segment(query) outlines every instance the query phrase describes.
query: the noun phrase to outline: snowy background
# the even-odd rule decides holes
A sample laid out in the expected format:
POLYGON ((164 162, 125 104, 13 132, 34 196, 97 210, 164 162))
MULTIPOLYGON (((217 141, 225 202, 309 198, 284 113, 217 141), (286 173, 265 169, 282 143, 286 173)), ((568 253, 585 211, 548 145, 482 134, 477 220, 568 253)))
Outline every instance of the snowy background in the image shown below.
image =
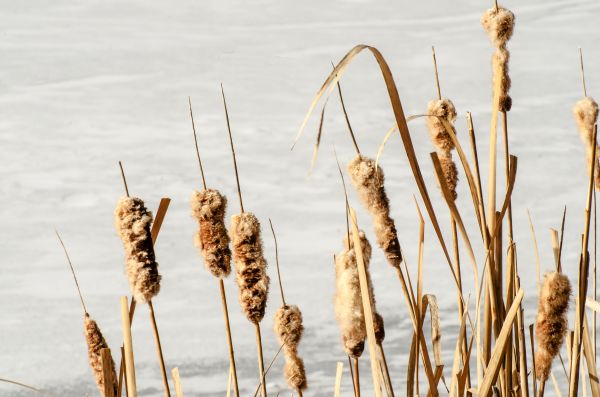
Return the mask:
MULTIPOLYGON (((306 332, 299 351, 305 360, 310 386, 307 395, 325 395, 333 389, 336 361, 345 361, 333 312, 334 271, 331 256, 340 249, 345 226, 342 190, 333 156, 334 143, 343 164, 354 156, 336 95, 329 103, 320 155, 311 179, 306 179, 318 120, 315 114, 295 151, 288 150, 311 100, 336 61, 358 43, 377 46, 392 67, 406 114, 420 114, 436 94, 429 46, 436 46, 443 95, 453 100, 459 112, 456 129, 466 146, 465 111, 473 112, 482 163, 482 176, 486 176, 491 87, 490 57, 493 50, 478 21, 489 3, 478 1, 363 1, 359 0, 253 1, 38 1, 0 2, 0 227, 0 377, 25 382, 66 397, 98 394, 88 367, 82 328, 82 313, 71 274, 53 230, 59 229, 72 256, 90 313, 98 321, 114 353, 121 344, 119 297, 130 292, 123 271, 123 249, 113 227, 113 207, 123 191, 116 161, 123 160, 131 193, 143 198, 153 211, 162 196, 173 200, 156 247, 163 283, 155 304, 167 367, 180 367, 184 392, 190 396, 223 396, 227 379, 228 361, 217 282, 206 271, 192 241, 196 227, 188 206, 192 190, 201 187, 186 100, 191 95, 208 184, 231 198, 228 216, 239 211, 219 89, 222 81, 227 94, 245 205, 263 221, 266 256, 274 266, 273 243, 266 224, 271 217, 278 233, 282 274, 287 300, 303 309, 306 332)), ((511 151, 520 158, 513 208, 520 270, 526 293, 526 325, 535 320, 535 261, 525 209, 530 208, 538 236, 543 270, 553 267, 549 227, 559 228, 563 207, 568 207, 563 265, 570 276, 576 273, 586 188, 583 152, 571 113, 572 104, 582 96, 577 47, 584 47, 589 94, 600 96, 600 55, 598 51, 600 4, 596 1, 534 0, 505 3, 517 16, 516 32, 510 43, 513 108, 509 115, 511 151)), ((361 150, 372 157, 393 119, 377 64, 365 52, 350 66, 341 84, 361 150)), ((397 279, 377 249, 371 265, 379 309, 386 321, 386 349, 395 386, 404 393, 410 324, 397 279)), ((381 161, 402 246, 414 277, 419 221, 412 196, 418 192, 397 134, 389 142, 381 161)), ((425 291, 437 295, 442 311, 444 359, 449 372, 457 322, 454 288, 439 245, 426 221, 425 291)), ((242 394, 251 395, 257 385, 253 328, 239 310, 235 280, 226 279, 242 394)), ((139 307, 133 326, 139 395, 161 396, 162 388, 147 308, 139 307)), ((423 119, 410 122, 411 133, 446 239, 450 238, 447 210, 436 187, 429 158, 431 148, 423 119)), ((272 292, 263 326, 266 361, 278 348, 271 330, 273 313, 280 304, 272 265, 272 292)), ((460 183, 458 204, 481 262, 481 247, 465 180, 460 183)), ((268 378, 270 394, 286 390, 279 359, 268 378)), ((358 209, 359 221, 373 242, 370 220, 351 191, 351 202, 358 209)), ((0 383, 0 396, 26 396, 34 394, 0 383)), ((465 290, 473 291, 468 262, 463 263, 465 290)), ((344 390, 350 392, 350 376, 344 376, 344 390)), ((361 367, 368 374, 366 358, 361 367)))

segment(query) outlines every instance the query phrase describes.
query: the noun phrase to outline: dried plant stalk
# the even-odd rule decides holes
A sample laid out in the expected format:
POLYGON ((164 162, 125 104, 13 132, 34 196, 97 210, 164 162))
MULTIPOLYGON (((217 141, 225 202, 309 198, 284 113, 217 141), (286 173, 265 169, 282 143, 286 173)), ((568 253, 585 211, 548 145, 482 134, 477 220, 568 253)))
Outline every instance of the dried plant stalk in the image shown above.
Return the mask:
POLYGON ((298 345, 303 333, 302 314, 298 307, 294 305, 284 305, 278 309, 275 315, 274 326, 274 330, 277 336, 279 342, 283 347, 286 362, 284 370, 285 377, 289 386, 300 393, 307 387, 307 380, 303 361, 298 354, 298 345))
POLYGON ((161 277, 158 271, 150 229, 152 221, 152 215, 145 206, 143 201, 139 198, 123 197, 118 201, 115 213, 115 224, 124 246, 126 255, 126 270, 132 292, 137 302, 149 302, 160 290, 160 283, 161 277))
POLYGON ((595 161, 593 158, 594 147, 596 144, 593 140, 594 126, 597 121, 599 111, 598 104, 590 97, 585 97, 576 103, 573 109, 573 113, 578 127, 581 139, 584 144, 586 149, 587 169, 589 169, 593 160, 597 163, 594 169, 595 189, 600 191, 600 173, 599 166, 600 162, 597 155, 595 161))
POLYGON ((348 165, 348 170, 353 185, 357 191, 361 200, 373 218, 374 227, 377 240, 379 246, 384 252, 389 264, 398 269, 402 261, 402 255, 394 221, 390 215, 390 209, 389 200, 384 187, 384 175, 382 169, 375 162, 375 160, 368 158, 359 154, 348 165))
POLYGON ((536 329, 537 349, 535 353, 535 364, 536 378, 541 381, 547 380, 549 376, 553 359, 558 354, 559 350, 563 343, 568 328, 567 311, 571 294, 571 285, 568 278, 564 274, 557 272, 553 272, 545 275, 542 288, 540 293, 538 311, 536 323, 536 329))
POLYGON ((496 52, 492 56, 493 75, 494 87, 500 86, 499 99, 499 110, 503 112, 509 112, 512 106, 512 100, 508 93, 510 88, 511 82, 509 75, 509 62, 510 54, 506 47, 507 42, 512 36, 514 29, 515 18, 513 13, 508 9, 501 7, 493 7, 485 12, 481 19, 481 24, 496 48, 496 52))
POLYGON ((453 124, 457 115, 454 104, 448 99, 444 98, 437 100, 433 100, 428 103, 427 113, 430 117, 427 117, 427 124, 432 142, 435 147, 439 157, 445 181, 454 200, 456 200, 457 196, 456 189, 458 181, 458 169, 452 158, 452 151, 455 147, 454 143, 445 127, 443 120, 446 120, 455 132, 453 124))
MULTIPOLYGON (((335 257, 336 277, 336 284, 335 307, 336 317, 340 328, 342 343, 347 354, 354 358, 361 357, 366 337, 366 327, 361 295, 356 253, 352 239, 349 244, 346 236, 344 240, 345 248, 335 257)), ((371 257, 372 250, 364 232, 360 231, 359 235, 361 244, 361 248, 367 272, 367 281, 372 301, 375 305, 372 283, 368 267, 371 257)), ((385 336, 383 318, 374 310, 374 320, 376 340, 378 344, 382 343, 385 336)))
POLYGON ((239 300, 246 317, 253 323, 258 324, 264 316, 270 280, 267 274, 267 263, 264 257, 259 221, 253 213, 244 212, 232 217, 232 224, 230 230, 233 247, 233 257, 236 268, 236 277, 239 288, 239 300))
MULTIPOLYGON (((103 373, 102 364, 101 350, 109 347, 97 323, 86 312, 84 319, 84 332, 88 348, 88 359, 97 385, 102 395, 104 395, 104 385, 105 381, 103 373)), ((114 395, 117 396, 117 388, 115 364, 111 357, 110 366, 112 373, 112 387, 114 390, 114 395)))
POLYGON ((199 228, 195 237, 195 241, 203 256, 206 268, 210 271, 212 275, 218 278, 224 278, 229 275, 231 268, 230 264, 231 256, 229 245, 230 240, 224 222, 224 217, 227 205, 227 199, 216 190, 212 189, 206 189, 192 193, 191 206, 193 215, 198 222, 199 228))

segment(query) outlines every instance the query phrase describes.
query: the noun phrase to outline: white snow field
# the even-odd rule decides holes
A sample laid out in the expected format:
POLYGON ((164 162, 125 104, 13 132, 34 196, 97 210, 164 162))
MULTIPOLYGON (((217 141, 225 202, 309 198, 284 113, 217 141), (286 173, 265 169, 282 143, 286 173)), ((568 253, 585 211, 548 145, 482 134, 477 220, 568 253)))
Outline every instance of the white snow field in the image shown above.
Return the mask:
MULTIPOLYGON (((334 144, 341 162, 346 164, 354 155, 336 94, 329 99, 319 157, 311 177, 307 178, 319 116, 315 112, 294 152, 289 149, 313 96, 338 60, 357 43, 377 46, 391 65, 407 115, 424 113, 428 101, 436 96, 430 46, 436 47, 443 96, 451 98, 459 111, 458 136, 467 146, 465 112, 473 112, 486 190, 491 97, 491 45, 478 20, 491 1, 291 0, 220 1, 0 1, 0 377, 28 383, 58 396, 98 395, 87 361, 82 325, 83 317, 75 286, 53 228, 59 229, 71 254, 90 313, 98 321, 116 357, 122 340, 119 297, 129 294, 122 247, 113 224, 113 209, 123 190, 116 162, 123 160, 131 194, 142 197, 153 211, 162 196, 173 199, 155 249, 163 278, 160 295, 154 301, 167 367, 179 367, 186 396, 223 396, 227 385, 228 359, 218 287, 192 242, 197 227, 188 207, 192 191, 201 187, 187 105, 191 95, 208 184, 229 196, 228 218, 239 210, 219 88, 224 83, 237 152, 245 207, 260 217, 272 284, 267 313, 262 324, 267 362, 278 348, 272 330, 273 313, 280 304, 268 218, 272 219, 278 234, 282 275, 287 300, 301 307, 306 329, 300 348, 308 374, 308 395, 326 395, 333 391, 336 361, 346 362, 333 312, 334 274, 332 255, 341 249, 345 228, 343 193, 333 154, 334 144)), ((515 34, 510 42, 513 109, 509 115, 510 149, 520 159, 513 208, 520 274, 525 292, 526 325, 535 320, 536 286, 535 258, 526 211, 530 209, 536 229, 543 271, 553 267, 549 228, 559 228, 563 209, 567 205, 563 266, 569 275, 576 275, 586 190, 585 156, 570 109, 582 95, 577 47, 584 49, 589 94, 600 97, 600 53, 598 48, 600 5, 596 0, 511 0, 504 4, 518 16, 515 34)), ((372 157, 394 118, 376 61, 365 52, 351 64, 342 80, 346 103, 361 150, 372 157)), ((411 325, 397 277, 377 248, 371 266, 378 308, 386 322, 386 350, 397 395, 404 394, 411 325)), ((416 276, 418 220, 412 194, 422 206, 399 136, 392 136, 381 159, 398 233, 412 276, 416 276)), ((441 309, 443 357, 448 377, 458 321, 455 290, 439 244, 426 217, 425 292, 437 295, 441 309)), ((253 328, 239 309, 235 279, 226 280, 241 389, 246 397, 253 394, 258 382, 253 328)), ((147 307, 139 306, 134 322, 133 334, 139 392, 143 396, 161 396, 163 392, 147 307)), ((409 122, 420 162, 446 239, 450 239, 449 214, 436 185, 429 156, 432 149, 423 118, 409 122)), ((482 266, 483 256, 465 178, 460 180, 458 204, 482 266)), ((267 377, 270 395, 289 393, 283 381, 281 356, 267 377)), ((370 240, 375 243, 370 219, 352 190, 349 197, 370 240)), ((1 396, 29 396, 35 393, 0 382, 1 396)), ((466 296, 474 290, 466 254, 463 263, 466 296)), ((370 396, 367 354, 361 364, 364 392, 370 396)), ((351 395, 348 373, 343 378, 344 395, 351 395)), ((499 196, 503 194, 504 173, 499 167, 499 196)), ((564 386, 564 375, 557 365, 556 376, 564 386)))

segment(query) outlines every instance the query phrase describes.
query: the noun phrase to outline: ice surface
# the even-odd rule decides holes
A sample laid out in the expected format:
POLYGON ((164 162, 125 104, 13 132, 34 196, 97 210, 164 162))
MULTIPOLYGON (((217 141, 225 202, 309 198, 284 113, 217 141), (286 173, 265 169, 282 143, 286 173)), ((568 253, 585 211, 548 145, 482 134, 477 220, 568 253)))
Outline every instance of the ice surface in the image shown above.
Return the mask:
MULTIPOLYGON (((345 226, 342 189, 333 157, 333 144, 343 164, 353 155, 336 95, 329 102, 320 154, 311 179, 306 178, 318 121, 315 113, 294 152, 289 149, 310 101, 335 62, 356 44, 367 43, 379 48, 393 69, 406 114, 423 113, 435 90, 429 46, 436 45, 443 94, 453 100, 460 114, 456 127, 466 146, 465 111, 473 112, 485 180, 491 103, 490 60, 493 49, 478 23, 485 1, 273 1, 51 1, 2 1, 0 17, 0 213, 0 316, 0 377, 18 380, 50 390, 54 395, 75 396, 97 393, 87 363, 81 312, 72 279, 52 228, 59 229, 70 251, 91 315, 98 321, 115 353, 121 342, 119 297, 130 292, 123 271, 123 251, 113 225, 113 207, 123 191, 116 161, 123 160, 131 191, 155 210, 161 197, 173 199, 156 248, 164 283, 155 305, 168 368, 179 366, 184 390, 188 396, 224 395, 228 365, 217 282, 206 271, 191 239, 196 228, 188 206, 192 190, 200 186, 187 107, 187 95, 192 97, 208 183, 230 197, 229 215, 239 212, 219 90, 222 81, 227 94, 245 204, 266 225, 270 216, 278 232, 283 279, 288 301, 301 305, 307 329, 299 351, 305 359, 310 386, 307 395, 325 395, 333 389, 336 361, 345 361, 333 315, 333 254, 340 249, 345 226)), ((520 158, 513 208, 520 269, 526 294, 526 325, 535 320, 535 258, 525 211, 532 210, 544 270, 552 267, 549 227, 559 228, 563 207, 568 207, 563 265, 568 275, 576 274, 586 188, 583 152, 570 110, 581 94, 577 47, 584 47, 589 94, 599 96, 598 1, 532 0, 505 4, 517 14, 517 29, 510 43, 513 108, 509 116, 511 151, 520 158)), ((385 132, 394 122, 377 64, 365 53, 353 62, 342 81, 349 113, 363 153, 374 155, 385 132)), ((387 323, 387 354, 396 388, 403 394, 411 325, 396 277, 377 249, 371 266, 379 307, 387 323)), ((400 240, 414 278, 419 222, 411 195, 418 193, 399 139, 394 135, 381 158, 400 240)), ((455 291, 430 221, 426 222, 425 291, 438 296, 442 312, 444 358, 449 371, 457 323, 455 291)), ((241 387, 247 396, 255 389, 257 376, 253 330, 237 306, 237 289, 232 278, 226 280, 241 387)), ((161 396, 162 388, 146 306, 138 308, 133 328, 140 396, 161 396)), ((429 159, 430 145, 422 118, 411 122, 411 132, 446 239, 450 237, 448 214, 435 184, 429 159)), ((458 204, 481 262, 483 257, 464 178, 460 183, 458 204)), ((278 350, 271 330, 273 313, 280 303, 275 280, 263 326, 267 361, 278 350)), ((268 378, 270 392, 285 391, 279 359, 268 378)), ((374 240, 369 218, 352 191, 350 201, 358 210, 360 224, 374 240)), ((274 249, 267 227, 263 229, 265 247, 274 277, 274 249)), ((466 291, 474 291, 467 257, 462 264, 466 291)), ((0 395, 32 395, 0 383, 0 395)), ((350 391, 349 377, 344 376, 344 391, 350 391)), ((499 187, 505 180, 499 167, 499 187)))

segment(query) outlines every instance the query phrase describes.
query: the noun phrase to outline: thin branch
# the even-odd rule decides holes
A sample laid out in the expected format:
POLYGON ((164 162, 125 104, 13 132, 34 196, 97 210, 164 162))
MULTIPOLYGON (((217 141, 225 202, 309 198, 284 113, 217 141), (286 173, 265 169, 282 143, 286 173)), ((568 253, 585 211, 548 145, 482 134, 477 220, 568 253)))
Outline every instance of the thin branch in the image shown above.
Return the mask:
POLYGON ((276 265, 279 284, 280 290, 283 306, 287 306, 286 303, 283 290, 280 272, 279 260, 278 251, 278 245, 276 236, 272 222, 270 218, 269 217, 269 222, 271 230, 273 235, 275 247, 275 251, 276 265))
POLYGON ((124 171, 123 166, 121 161, 118 162, 119 165, 122 178, 127 198, 128 197, 130 197, 127 183, 124 171))
POLYGON ((238 170, 235 152, 232 136, 228 111, 223 86, 221 82, 221 89, 226 120, 229 137, 233 159, 237 188, 241 211, 243 214, 244 210, 243 203, 238 170))
POLYGON ((203 166, 201 159, 199 148, 197 136, 195 125, 193 114, 191 101, 191 97, 188 96, 189 109, 190 117, 192 125, 196 152, 199 165, 204 189, 206 190, 207 186, 204 173, 203 166))
POLYGON ((432 55, 434 70, 436 82, 436 86, 437 90, 438 100, 442 100, 441 91, 439 77, 437 65, 435 50, 434 46, 432 46, 432 55))
POLYGON ((76 274, 67 250, 65 245, 58 231, 55 229, 56 236, 57 236, 65 254, 73 276, 79 296, 85 314, 89 314, 88 313, 80 288, 76 274))

